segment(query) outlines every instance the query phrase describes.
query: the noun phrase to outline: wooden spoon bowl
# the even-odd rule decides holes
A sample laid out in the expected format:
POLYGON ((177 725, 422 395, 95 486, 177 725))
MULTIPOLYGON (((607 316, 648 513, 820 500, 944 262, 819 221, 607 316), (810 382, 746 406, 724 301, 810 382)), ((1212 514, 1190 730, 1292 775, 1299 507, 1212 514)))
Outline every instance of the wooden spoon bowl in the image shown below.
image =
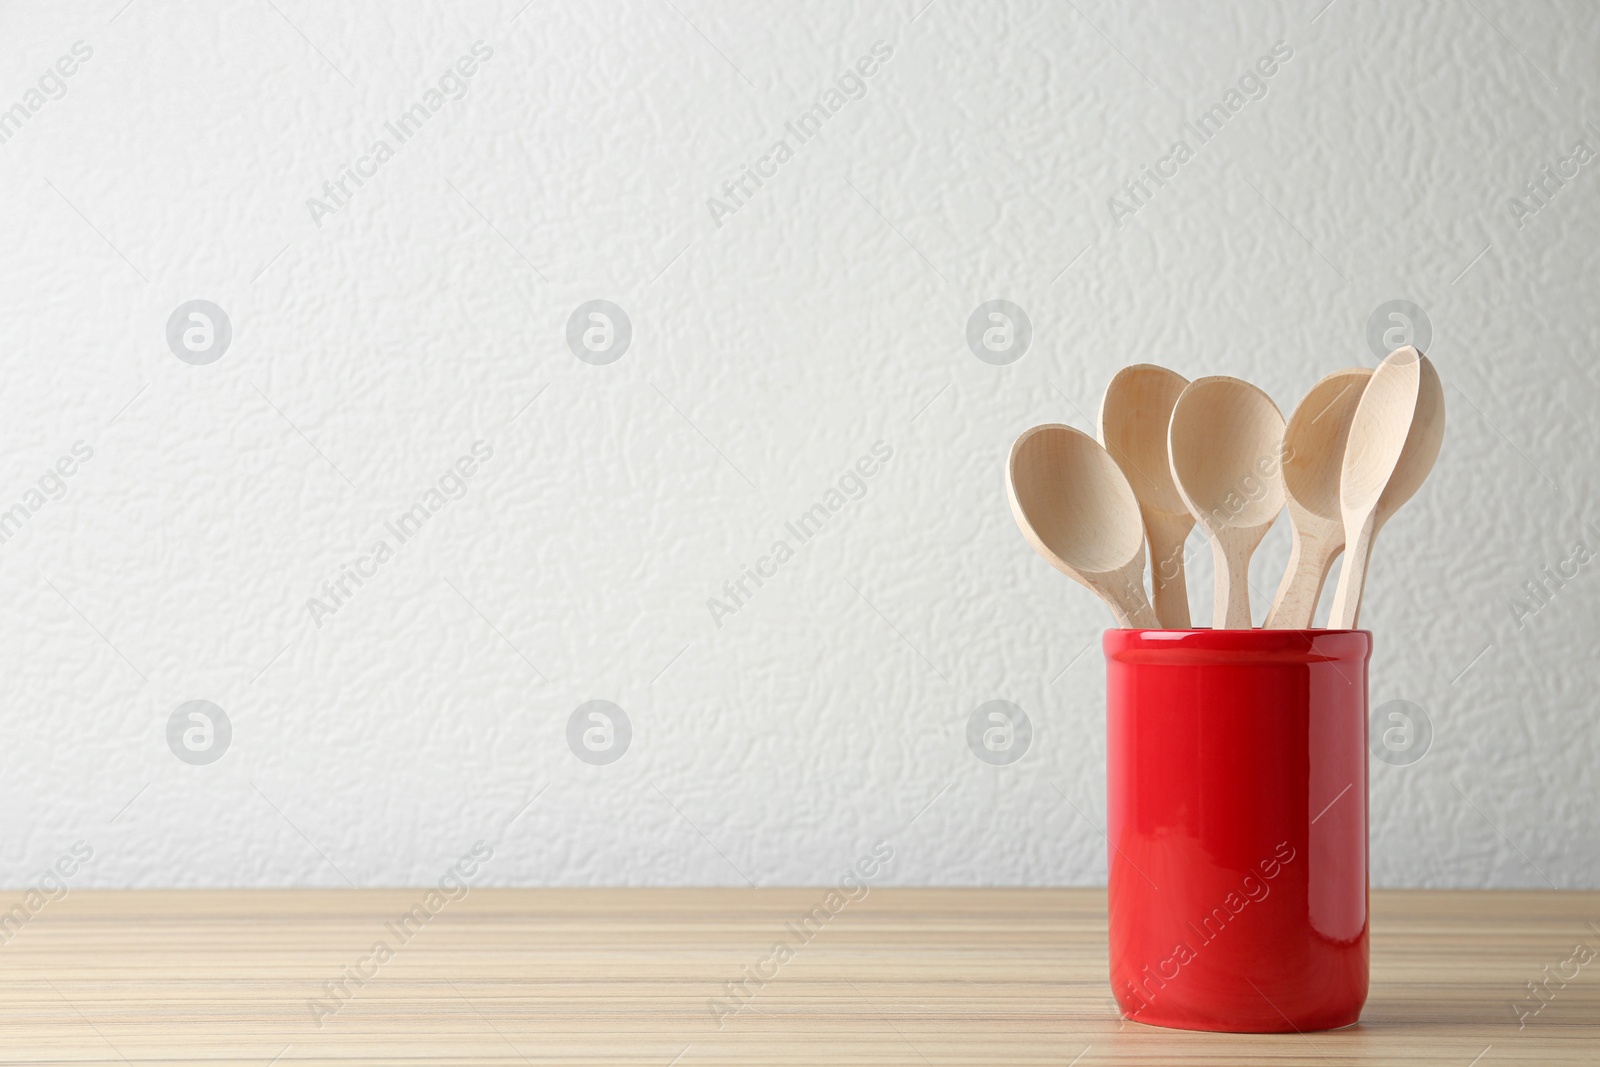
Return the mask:
POLYGON ((1110 606, 1120 628, 1156 628, 1157 622, 1144 590, 1144 534, 1138 503, 1121 469, 1099 442, 1068 425, 1052 424, 1031 428, 1016 439, 1008 461, 1008 494, 1017 524, 1032 547, 1058 570, 1094 591, 1110 606))

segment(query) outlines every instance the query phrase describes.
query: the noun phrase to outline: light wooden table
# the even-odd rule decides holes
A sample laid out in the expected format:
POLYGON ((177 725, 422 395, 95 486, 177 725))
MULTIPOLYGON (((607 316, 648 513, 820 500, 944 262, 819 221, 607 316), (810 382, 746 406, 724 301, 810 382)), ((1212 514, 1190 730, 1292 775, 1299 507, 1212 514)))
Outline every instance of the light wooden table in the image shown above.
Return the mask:
POLYGON ((1107 987, 1103 890, 880 890, 843 907, 776 969, 765 962, 775 941, 801 942, 788 926, 822 902, 824 890, 478 891, 441 907, 402 939, 394 923, 424 897, 418 891, 75 892, 0 932, 0 1062, 65 1064, 655 1064, 1140 1064, 1472 1065, 1600 1063, 1600 959, 1574 963, 1574 946, 1600 949, 1600 893, 1374 892, 1373 986, 1361 1024, 1341 1032, 1258 1036, 1185 1033, 1124 1022, 1115 1013, 1107 987), (772 977, 720 1025, 711 1001, 729 999, 723 984, 757 965, 772 977), (343 1000, 329 999, 325 986, 352 968, 369 977, 343 1000), (1550 979, 1547 1003, 1519 1027, 1517 1009, 1537 1007, 1525 983, 1550 979), (369 956, 380 939, 394 951, 385 963, 369 956))

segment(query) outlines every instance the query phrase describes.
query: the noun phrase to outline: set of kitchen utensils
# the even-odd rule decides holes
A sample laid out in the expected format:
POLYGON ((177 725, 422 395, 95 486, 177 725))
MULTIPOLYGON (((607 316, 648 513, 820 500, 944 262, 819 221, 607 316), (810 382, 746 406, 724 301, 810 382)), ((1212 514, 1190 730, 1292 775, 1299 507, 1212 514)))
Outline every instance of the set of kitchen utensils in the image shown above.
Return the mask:
POLYGON ((1035 426, 1017 437, 1008 459, 1008 492, 1015 520, 1034 549, 1057 569, 1104 599, 1121 629, 1191 629, 1184 569, 1185 541, 1196 523, 1210 540, 1215 562, 1214 628, 1251 629, 1248 576, 1250 558, 1284 506, 1288 506, 1294 547, 1265 624, 1266 628, 1309 629, 1333 561, 1344 555, 1328 623, 1330 629, 1356 628, 1371 550, 1378 531, 1419 489, 1439 455, 1446 421, 1442 384, 1432 362, 1409 345, 1391 352, 1377 367, 1337 370, 1312 386, 1287 422, 1267 394, 1244 380, 1220 375, 1189 381, 1171 370, 1147 363, 1126 367, 1113 378, 1101 403, 1097 439, 1067 425, 1035 426), (1151 595, 1145 592, 1146 557, 1151 569, 1151 595))

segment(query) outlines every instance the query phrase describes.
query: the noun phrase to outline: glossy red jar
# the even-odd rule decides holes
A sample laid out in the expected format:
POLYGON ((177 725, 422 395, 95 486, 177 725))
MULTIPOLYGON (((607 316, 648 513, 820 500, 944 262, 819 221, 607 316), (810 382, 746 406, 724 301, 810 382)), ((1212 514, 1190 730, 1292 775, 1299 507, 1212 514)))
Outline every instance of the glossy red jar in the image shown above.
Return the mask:
POLYGON ((1367 670, 1372 635, 1364 630, 1107 630, 1106 634, 1110 975, 1115 997, 1127 1019, 1149 1024, 1195 1030, 1250 1032, 1326 1030, 1357 1022, 1368 989, 1367 670))

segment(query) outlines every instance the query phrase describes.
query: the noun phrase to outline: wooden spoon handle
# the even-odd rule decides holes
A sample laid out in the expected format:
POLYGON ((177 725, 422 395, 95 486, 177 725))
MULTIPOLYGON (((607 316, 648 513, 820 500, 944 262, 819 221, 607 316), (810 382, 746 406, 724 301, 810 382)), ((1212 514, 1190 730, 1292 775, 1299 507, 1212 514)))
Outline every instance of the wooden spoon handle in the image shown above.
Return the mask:
POLYGON ((1268 628, 1305 629, 1313 625, 1315 611, 1328 573, 1340 547, 1322 538, 1305 537, 1296 529, 1287 567, 1273 604, 1263 625, 1268 628))
POLYGON ((1376 516, 1370 513, 1353 538, 1349 536, 1350 531, 1347 527, 1347 543, 1334 600, 1330 612, 1329 629, 1354 629, 1358 625, 1359 613, 1372 547, 1377 531, 1376 516))
POLYGON ((1237 560, 1229 558, 1234 554, 1223 543, 1224 537, 1213 537, 1215 579, 1213 617, 1213 628, 1240 629, 1252 629, 1250 610, 1248 574, 1249 550, 1239 552, 1237 560))
POLYGON ((1116 628, 1121 629, 1140 629, 1145 628, 1135 623, 1129 614, 1126 606, 1116 598, 1108 595, 1102 598, 1110 609, 1113 615, 1116 628))
POLYGON ((1187 629, 1192 626, 1185 574, 1185 546, 1187 535, 1194 524, 1192 517, 1184 516, 1178 521, 1152 515, 1145 520, 1151 558, 1152 596, 1155 613, 1163 629, 1187 629))
POLYGON ((1112 610, 1119 628, 1156 629, 1162 627, 1144 589, 1144 562, 1142 554, 1121 572, 1105 575, 1096 590, 1112 610))

